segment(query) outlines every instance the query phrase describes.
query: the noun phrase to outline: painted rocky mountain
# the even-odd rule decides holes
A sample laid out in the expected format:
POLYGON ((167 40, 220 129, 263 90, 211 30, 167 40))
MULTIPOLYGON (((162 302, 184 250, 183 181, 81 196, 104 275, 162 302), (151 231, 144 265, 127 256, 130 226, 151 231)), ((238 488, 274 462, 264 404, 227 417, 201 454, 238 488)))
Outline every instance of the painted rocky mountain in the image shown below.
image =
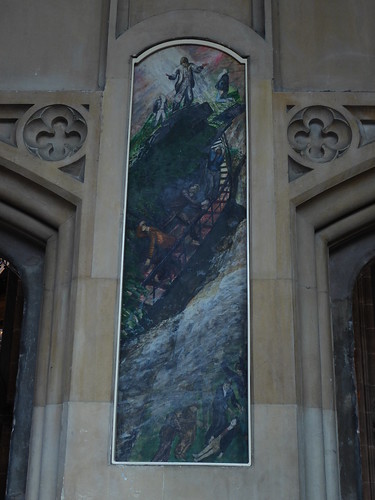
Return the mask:
POLYGON ((216 391, 229 377, 239 405, 228 404, 228 420, 237 417, 236 434, 222 457, 217 454, 207 460, 226 463, 247 463, 248 457, 247 372, 247 287, 246 239, 247 227, 244 208, 233 202, 222 216, 222 224, 217 224, 216 233, 206 240, 198 253, 205 256, 200 262, 198 258, 185 273, 180 280, 180 288, 170 292, 164 299, 165 303, 184 302, 181 312, 177 310, 166 319, 158 315, 153 327, 135 339, 127 341, 121 348, 118 387, 116 434, 116 460, 120 462, 150 462, 154 459, 162 438, 163 428, 172 414, 194 405, 196 418, 193 437, 182 457, 177 457, 175 453, 176 439, 171 445, 167 458, 160 461, 181 462, 194 462, 193 453, 200 452, 207 442, 206 432, 212 421, 212 404, 216 391), (243 370, 237 370, 240 364, 243 370))

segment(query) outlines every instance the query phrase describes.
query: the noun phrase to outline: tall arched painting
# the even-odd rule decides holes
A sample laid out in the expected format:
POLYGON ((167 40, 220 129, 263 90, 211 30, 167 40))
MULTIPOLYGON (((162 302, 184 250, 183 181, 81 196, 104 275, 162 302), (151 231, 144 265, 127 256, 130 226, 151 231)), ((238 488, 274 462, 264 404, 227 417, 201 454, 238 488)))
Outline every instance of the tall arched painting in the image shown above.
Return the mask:
POLYGON ((126 180, 123 258, 119 319, 118 356, 112 462, 129 464, 250 465, 249 384, 249 290, 247 124, 247 61, 229 50, 216 44, 194 40, 181 40, 151 49, 133 60, 131 108, 126 180))

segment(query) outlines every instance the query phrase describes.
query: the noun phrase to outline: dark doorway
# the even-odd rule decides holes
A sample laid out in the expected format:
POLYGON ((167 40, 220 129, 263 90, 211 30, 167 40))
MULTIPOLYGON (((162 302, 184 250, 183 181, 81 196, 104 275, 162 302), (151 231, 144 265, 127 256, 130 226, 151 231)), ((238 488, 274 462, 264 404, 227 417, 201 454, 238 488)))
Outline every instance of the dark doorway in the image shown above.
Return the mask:
MULTIPOLYGON (((11 263, 6 271, 13 290, 13 298, 9 295, 8 305, 14 303, 12 333, 19 338, 19 353, 13 355, 13 361, 18 359, 18 370, 10 360, 8 366, 16 378, 16 386, 13 385, 14 406, 6 484, 5 500, 16 500, 26 498, 31 430, 33 418, 34 402, 34 389, 40 313, 43 294, 44 243, 29 237, 12 225, 7 224, 0 219, 0 257, 11 263), (23 287, 19 287, 19 278, 23 287), (21 323, 22 316, 22 332, 20 332, 21 323), (23 307, 21 298, 23 294, 23 307)), ((0 350, 0 362, 7 349, 12 352, 13 346, 0 350)), ((5 316, 7 307, 2 294, 2 305, 5 316)))
POLYGON ((21 281, 11 263, 5 260, 0 257, 0 498, 5 498, 10 446, 14 414, 14 408, 18 367, 23 306, 23 291, 21 281))
POLYGON ((364 267, 357 278, 354 288, 353 299, 354 354, 354 359, 356 380, 360 445, 360 449, 362 476, 362 484, 363 500, 370 500, 375 499, 375 259, 364 267))

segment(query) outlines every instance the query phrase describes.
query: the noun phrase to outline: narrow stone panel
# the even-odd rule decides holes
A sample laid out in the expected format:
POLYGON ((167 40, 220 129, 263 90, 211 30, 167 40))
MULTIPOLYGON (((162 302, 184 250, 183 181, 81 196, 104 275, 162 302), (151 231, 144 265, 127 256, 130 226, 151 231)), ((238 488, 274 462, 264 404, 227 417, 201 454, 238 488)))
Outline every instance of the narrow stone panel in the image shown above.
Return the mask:
MULTIPOLYGON (((153 16, 176 10, 186 10, 199 9, 226 15, 238 20, 251 27, 254 23, 263 25, 262 31, 264 31, 264 11, 263 0, 254 0, 250 1, 238 0, 231 0, 231 2, 223 0, 210 1, 192 0, 188 2, 181 0, 176 0, 172 2, 169 0, 161 0, 157 2, 153 0, 119 0, 117 10, 117 20, 116 33, 118 37, 129 28, 146 19, 153 16), (259 24, 259 17, 263 20, 259 24)), ((178 33, 178 27, 176 29, 178 33)))
POLYGON ((274 26, 278 32, 278 36, 274 38, 276 58, 275 70, 275 89, 294 91, 349 91, 373 91, 373 76, 375 68, 375 60, 373 56, 373 49, 375 42, 375 34, 373 28, 373 21, 375 14, 375 2, 367 0, 359 4, 351 0, 331 1, 321 0, 310 1, 291 0, 273 2, 278 7, 273 9, 274 26))

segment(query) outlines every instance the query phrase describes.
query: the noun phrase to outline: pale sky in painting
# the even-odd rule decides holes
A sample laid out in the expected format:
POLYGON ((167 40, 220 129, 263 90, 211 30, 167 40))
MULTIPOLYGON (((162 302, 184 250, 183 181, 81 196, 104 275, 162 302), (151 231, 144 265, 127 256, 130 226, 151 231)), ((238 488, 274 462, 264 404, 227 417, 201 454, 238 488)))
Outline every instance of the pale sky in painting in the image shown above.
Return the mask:
POLYGON ((134 69, 133 96, 132 121, 132 136, 140 129, 151 112, 155 101, 159 95, 165 95, 171 102, 175 94, 174 87, 175 81, 169 80, 166 74, 172 74, 179 65, 181 57, 185 56, 193 63, 197 65, 205 64, 207 65, 200 74, 195 74, 194 103, 209 102, 215 100, 217 92, 215 85, 221 73, 225 68, 229 71, 230 83, 233 87, 237 88, 242 99, 244 98, 244 65, 239 63, 231 56, 219 50, 210 47, 199 45, 181 45, 165 48, 149 56, 136 65, 134 69))

